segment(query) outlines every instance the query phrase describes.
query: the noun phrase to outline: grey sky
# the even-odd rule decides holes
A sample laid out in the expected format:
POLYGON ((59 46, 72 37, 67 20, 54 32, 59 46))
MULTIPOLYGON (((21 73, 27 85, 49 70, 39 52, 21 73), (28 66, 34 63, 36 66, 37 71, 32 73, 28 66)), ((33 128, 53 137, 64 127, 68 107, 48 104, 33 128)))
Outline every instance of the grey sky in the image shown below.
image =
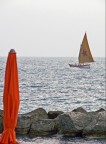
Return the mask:
POLYGON ((58 56, 69 57, 78 56, 79 48, 85 32, 86 30, 91 51, 94 57, 105 56, 105 0, 0 0, 0 56, 7 56, 9 49, 14 48, 17 52, 18 56, 58 56))

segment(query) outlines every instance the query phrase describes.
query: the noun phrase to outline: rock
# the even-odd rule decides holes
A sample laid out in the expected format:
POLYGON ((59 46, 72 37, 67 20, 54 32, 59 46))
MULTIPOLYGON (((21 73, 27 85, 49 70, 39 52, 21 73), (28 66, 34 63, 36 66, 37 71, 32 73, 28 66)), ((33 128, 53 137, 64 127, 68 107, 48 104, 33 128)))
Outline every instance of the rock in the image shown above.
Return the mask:
POLYGON ((65 136, 81 136, 82 134, 83 129, 92 121, 92 117, 87 114, 87 113, 76 112, 72 112, 70 113, 65 113, 59 116, 59 125, 60 125, 59 129, 59 133, 64 135, 65 136))
POLYGON ((65 113, 61 111, 49 111, 48 114, 49 119, 54 119, 61 114, 65 113))
MULTIPOLYGON (((60 111, 51 111, 47 113, 44 109, 40 108, 28 113, 24 114, 19 114, 18 117, 17 126, 19 126, 20 127, 16 128, 16 133, 22 135, 29 134, 30 137, 37 136, 41 136, 45 135, 56 134, 57 133, 62 134, 65 136, 92 136, 101 137, 102 136, 106 137, 106 110, 102 109, 101 109, 97 111, 87 112, 81 107, 78 108, 69 113, 64 113, 60 111), (48 115, 49 117, 54 119, 48 119, 48 115)), ((3 130, 3 110, 0 110, 0 134, 3 130)))
POLYGON ((0 109, 0 133, 2 133, 3 129, 3 110, 0 109))
POLYGON ((31 123, 31 117, 29 117, 29 116, 24 114, 20 114, 18 117, 17 125, 16 132, 18 134, 23 135, 28 134, 30 129, 31 123))
POLYGON ((0 116, 3 116, 3 110, 0 109, 0 116))
POLYGON ((0 114, 0 133, 4 132, 3 131, 3 118, 0 114))
POLYGON ((42 108, 39 108, 26 114, 25 115, 29 116, 31 118, 31 122, 38 121, 36 120, 48 119, 48 115, 46 111, 42 108))
POLYGON ((76 112, 87 113, 87 111, 81 107, 77 107, 79 108, 73 110, 73 112, 76 112))
POLYGON ((92 120, 91 123, 85 127, 83 131, 83 135, 90 136, 94 136, 99 137, 97 136, 101 137, 101 136, 106 138, 106 111, 101 111, 103 112, 99 112, 96 116, 94 120, 93 118, 93 122, 92 120))
POLYGON ((101 108, 95 112, 99 112, 106 111, 105 109, 101 108))
POLYGON ((30 129, 31 126, 33 122, 44 119, 47 119, 48 117, 47 113, 44 109, 40 108, 38 109, 37 109, 31 112, 24 114, 19 115, 18 118, 18 123, 16 124, 20 127, 16 128, 16 130, 17 134, 21 134, 24 135, 29 133, 30 129))
POLYGON ((36 121, 32 123, 31 128, 29 134, 30 137, 37 136, 41 136, 53 134, 57 133, 57 123, 56 125, 57 121, 56 120, 46 119, 42 120, 36 121))

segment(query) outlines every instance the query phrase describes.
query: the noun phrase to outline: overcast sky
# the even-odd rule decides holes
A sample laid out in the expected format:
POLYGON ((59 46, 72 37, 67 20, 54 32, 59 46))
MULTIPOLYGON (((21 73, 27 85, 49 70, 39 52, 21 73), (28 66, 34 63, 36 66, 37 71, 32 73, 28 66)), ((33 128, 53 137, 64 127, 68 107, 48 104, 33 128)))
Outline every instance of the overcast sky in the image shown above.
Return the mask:
POLYGON ((0 56, 7 56, 9 49, 14 48, 17 52, 17 56, 35 56, 39 57, 43 56, 44 57, 48 56, 77 57, 79 52, 80 45, 82 41, 85 31, 87 34, 89 43, 91 51, 94 57, 105 57, 105 0, 0 0, 0 56))

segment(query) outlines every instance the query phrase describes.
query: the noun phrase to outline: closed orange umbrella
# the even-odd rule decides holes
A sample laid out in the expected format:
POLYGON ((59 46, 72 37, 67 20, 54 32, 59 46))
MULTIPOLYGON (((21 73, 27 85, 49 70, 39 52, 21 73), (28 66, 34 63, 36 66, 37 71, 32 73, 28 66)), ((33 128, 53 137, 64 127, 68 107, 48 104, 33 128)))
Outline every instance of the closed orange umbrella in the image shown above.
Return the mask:
POLYGON ((18 112, 20 100, 19 96, 19 92, 18 77, 18 72, 17 65, 16 54, 14 50, 13 49, 9 52, 8 56, 6 68, 5 74, 5 78, 4 89, 3 99, 4 113, 3 118, 4 130, 0 139, 0 144, 17 144, 18 142, 16 140, 16 136, 15 129, 17 124, 18 112))

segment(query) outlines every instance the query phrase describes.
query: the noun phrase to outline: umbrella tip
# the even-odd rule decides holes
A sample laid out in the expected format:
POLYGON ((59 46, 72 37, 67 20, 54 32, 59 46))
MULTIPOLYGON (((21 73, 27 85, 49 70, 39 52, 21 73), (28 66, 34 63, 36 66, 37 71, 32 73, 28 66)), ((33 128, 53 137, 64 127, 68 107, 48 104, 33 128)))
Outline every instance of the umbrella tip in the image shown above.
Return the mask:
POLYGON ((15 53, 15 50, 13 49, 11 49, 9 53, 15 53))

